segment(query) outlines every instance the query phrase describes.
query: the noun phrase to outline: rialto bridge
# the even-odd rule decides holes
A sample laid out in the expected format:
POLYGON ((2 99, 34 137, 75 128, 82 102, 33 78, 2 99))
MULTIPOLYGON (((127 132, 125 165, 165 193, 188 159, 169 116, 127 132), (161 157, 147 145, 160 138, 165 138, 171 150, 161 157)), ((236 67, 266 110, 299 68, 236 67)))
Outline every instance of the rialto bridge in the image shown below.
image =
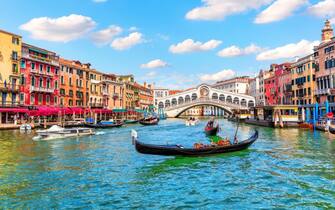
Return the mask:
POLYGON ((176 94, 160 98, 157 100, 158 108, 162 110, 166 113, 167 117, 177 117, 187 110, 193 107, 202 105, 207 106, 212 106, 217 107, 224 110, 228 113, 232 113, 232 110, 245 110, 255 105, 255 98, 251 96, 242 94, 234 93, 214 88, 209 85, 205 84, 201 84, 195 88, 187 90, 183 92, 176 94))

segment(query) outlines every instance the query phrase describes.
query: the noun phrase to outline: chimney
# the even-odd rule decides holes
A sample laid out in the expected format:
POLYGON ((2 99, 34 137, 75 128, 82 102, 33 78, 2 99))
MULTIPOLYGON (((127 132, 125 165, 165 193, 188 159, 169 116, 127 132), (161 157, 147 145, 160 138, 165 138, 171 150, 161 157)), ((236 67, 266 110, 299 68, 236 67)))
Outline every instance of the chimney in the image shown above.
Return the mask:
POLYGON ((144 83, 144 87, 146 88, 147 87, 147 83, 145 81, 144 83))

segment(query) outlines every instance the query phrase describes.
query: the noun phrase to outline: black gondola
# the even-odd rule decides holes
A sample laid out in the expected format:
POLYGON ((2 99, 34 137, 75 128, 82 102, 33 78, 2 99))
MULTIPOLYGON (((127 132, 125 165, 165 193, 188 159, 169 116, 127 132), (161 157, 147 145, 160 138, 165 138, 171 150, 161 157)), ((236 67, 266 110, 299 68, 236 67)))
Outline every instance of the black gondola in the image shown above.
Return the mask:
POLYGON ((335 126, 334 128, 331 124, 328 129, 330 133, 335 134, 335 126))
POLYGON ((210 146, 197 149, 193 148, 184 148, 183 146, 179 145, 160 145, 146 144, 139 141, 135 138, 134 142, 136 150, 140 153, 145 154, 157 155, 172 156, 203 156, 215 154, 232 152, 246 149, 257 140, 258 136, 258 131, 256 130, 254 134, 249 138, 236 144, 234 144, 227 146, 210 146))
POLYGON ((121 122, 117 123, 109 124, 103 124, 99 123, 95 124, 87 123, 86 122, 85 127, 95 128, 97 129, 101 129, 114 128, 123 126, 123 123, 121 122))
POLYGON ((207 136, 214 136, 218 133, 219 129, 219 125, 215 126, 217 127, 210 127, 206 126, 204 130, 207 136))
POLYGON ((143 119, 138 122, 141 124, 147 126, 153 125, 157 125, 159 121, 159 118, 146 118, 148 119, 143 119))

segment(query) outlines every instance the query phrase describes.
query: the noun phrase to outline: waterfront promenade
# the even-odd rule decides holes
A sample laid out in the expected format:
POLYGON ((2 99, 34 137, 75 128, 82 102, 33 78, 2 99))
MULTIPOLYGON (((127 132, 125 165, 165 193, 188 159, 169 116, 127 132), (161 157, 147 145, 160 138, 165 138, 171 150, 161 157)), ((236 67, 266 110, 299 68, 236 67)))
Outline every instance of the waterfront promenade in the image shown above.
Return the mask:
MULTIPOLYGON (((261 133, 258 141, 247 150, 230 154, 225 154, 206 157, 174 157, 148 156, 137 153, 131 143, 130 130, 136 129, 141 140, 150 143, 176 143, 190 146, 199 141, 207 143, 203 130, 206 121, 202 121, 198 126, 186 127, 182 119, 169 119, 161 122, 158 126, 148 127, 133 125, 118 129, 104 130, 98 135, 87 137, 62 140, 35 142, 30 139, 34 134, 21 134, 17 131, 0 131, 0 201, 3 209, 88 208, 96 209, 107 208, 163 209, 168 208, 244 209, 248 207, 255 209, 259 208, 304 209, 328 209, 335 208, 334 197, 335 193, 334 176, 335 172, 334 157, 335 142, 332 136, 326 133, 295 129, 276 129, 252 126, 241 124, 238 136, 241 140, 249 136, 255 128, 261 133)), ((222 119, 219 121, 222 127, 221 135, 232 138, 237 124, 222 119)))

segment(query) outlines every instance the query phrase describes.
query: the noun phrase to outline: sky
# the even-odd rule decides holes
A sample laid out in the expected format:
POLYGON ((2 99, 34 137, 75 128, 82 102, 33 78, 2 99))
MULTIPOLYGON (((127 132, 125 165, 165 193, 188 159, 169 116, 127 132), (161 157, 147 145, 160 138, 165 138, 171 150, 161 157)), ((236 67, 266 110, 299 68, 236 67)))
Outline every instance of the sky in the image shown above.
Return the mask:
POLYGON ((123 74, 134 74, 136 81, 154 83, 155 86, 176 89, 182 89, 191 87, 201 83, 213 83, 218 80, 222 80, 237 76, 254 76, 261 69, 268 69, 270 64, 288 61, 293 61, 297 58, 312 53, 313 47, 319 43, 324 22, 326 18, 335 24, 335 0, 314 1, 310 0, 59 0, 55 1, 35 0, 1 0, 0 28, 23 36, 23 41, 55 52, 65 59, 79 60, 84 63, 90 62, 93 68, 106 73, 123 74))

